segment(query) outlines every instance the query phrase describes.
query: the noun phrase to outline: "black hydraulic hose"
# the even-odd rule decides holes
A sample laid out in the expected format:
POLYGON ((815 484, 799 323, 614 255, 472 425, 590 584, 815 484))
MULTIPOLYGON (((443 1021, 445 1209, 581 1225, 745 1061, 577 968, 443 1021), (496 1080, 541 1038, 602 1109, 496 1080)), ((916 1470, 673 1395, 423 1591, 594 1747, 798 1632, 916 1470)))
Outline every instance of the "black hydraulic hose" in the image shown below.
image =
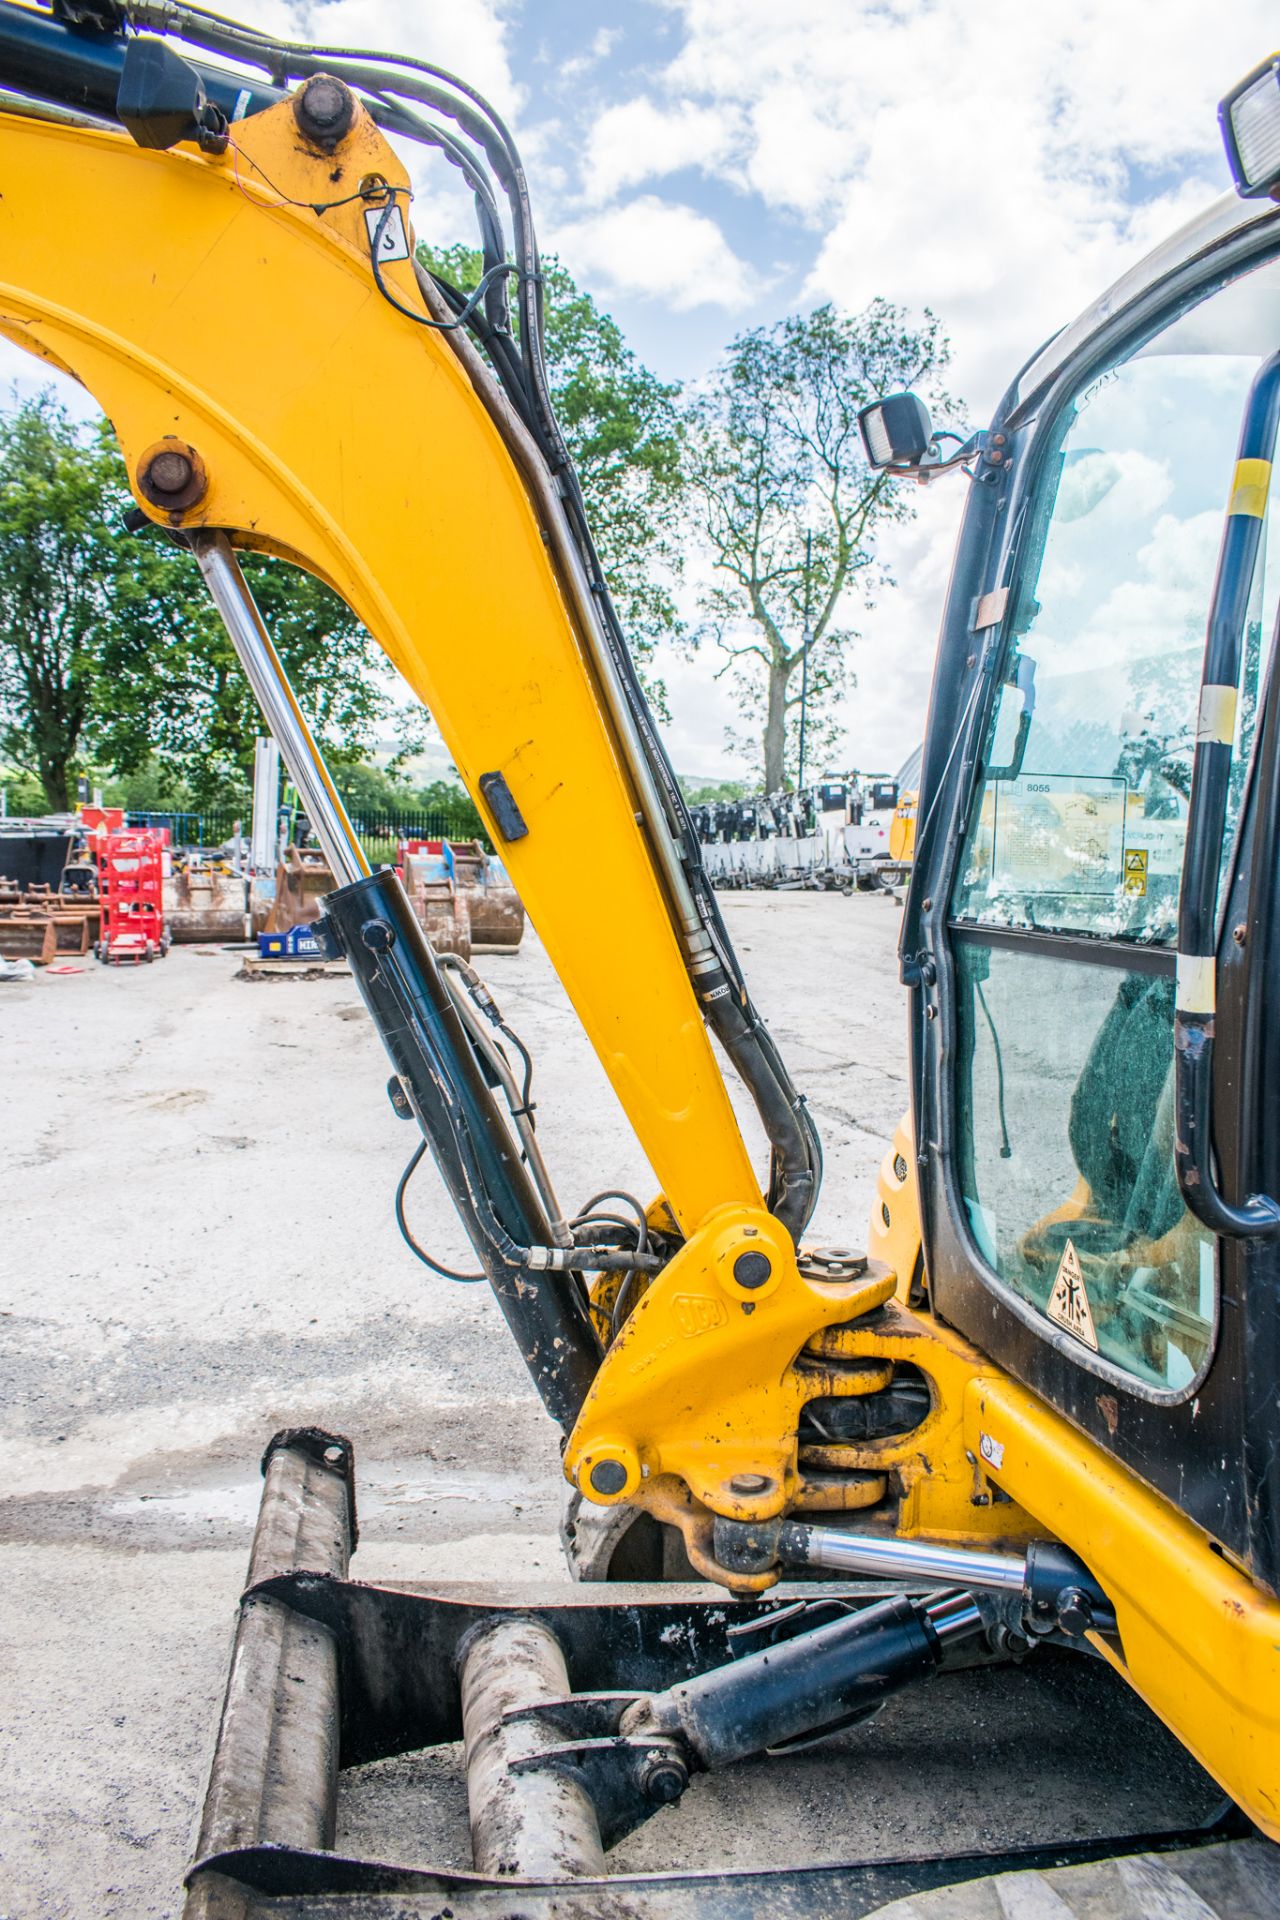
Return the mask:
POLYGON ((327 894, 318 933, 332 951, 344 953, 407 1097, 544 1404, 566 1433, 573 1426, 599 1365, 601 1346, 576 1282, 559 1283, 550 1271, 568 1257, 592 1265, 598 1255, 549 1247, 549 1224, 536 1188, 487 1083, 453 998, 397 877, 386 869, 327 894))
POLYGON ((815 1125, 797 1093, 773 1041, 750 1000, 740 968, 703 865, 699 837, 650 711, 603 576, 576 474, 570 469, 566 501, 602 617, 602 624, 637 733, 667 811, 669 827, 677 839, 701 923, 711 939, 720 964, 716 972, 700 973, 694 982, 709 1025, 726 1050, 756 1106, 776 1159, 769 1199, 771 1210, 797 1241, 815 1207, 822 1176, 822 1152, 815 1125))
MULTIPOLYGON (((606 586, 574 471, 569 467, 558 492, 590 583, 603 637, 634 723, 638 743, 652 772, 667 815, 667 825, 679 844, 699 921, 710 939, 718 964, 693 980, 708 1024, 725 1049, 754 1102, 773 1150, 774 1164, 769 1197, 770 1208, 797 1240, 805 1228, 817 1199, 822 1173, 821 1145, 813 1121, 790 1080, 773 1041, 752 1004, 703 865, 696 831, 649 709, 606 586)), ((526 472, 526 457, 499 408, 489 410, 518 469, 526 472)), ((505 379, 500 382, 528 430, 534 427, 505 379)), ((436 283, 419 267, 424 292, 436 283)))
POLYGON ((1215 1234, 1239 1237, 1280 1231, 1280 1200, 1254 1193, 1237 1205, 1228 1201, 1219 1188, 1212 1147, 1219 878, 1228 807, 1236 705, 1245 624, 1259 549, 1280 419, 1280 352, 1276 352, 1259 368, 1248 395, 1208 621, 1179 908, 1176 1008, 1174 1026, 1176 1119, 1174 1157, 1180 1190, 1189 1209, 1215 1234))
POLYGON ((397 1226, 405 1243, 419 1260, 438 1276, 456 1283, 467 1284, 485 1283, 489 1275, 483 1270, 473 1273, 460 1271, 446 1267, 423 1249, 408 1226, 405 1210, 405 1197, 412 1178, 428 1149, 429 1143, 426 1138, 422 1138, 402 1173, 395 1194, 394 1209, 397 1226))

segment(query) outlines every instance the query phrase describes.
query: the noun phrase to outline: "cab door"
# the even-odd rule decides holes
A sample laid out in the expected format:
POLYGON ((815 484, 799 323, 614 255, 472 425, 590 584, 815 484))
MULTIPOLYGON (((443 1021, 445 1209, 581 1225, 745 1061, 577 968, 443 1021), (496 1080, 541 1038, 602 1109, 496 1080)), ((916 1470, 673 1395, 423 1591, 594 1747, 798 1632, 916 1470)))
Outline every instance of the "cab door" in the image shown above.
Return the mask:
MULTIPOLYGON (((1258 1576, 1276 1583, 1280 1553, 1255 1476, 1258 1408, 1266 1409, 1259 1318, 1276 1314, 1274 1252, 1221 1244, 1186 1209, 1173 1165, 1175 942, 1207 618, 1244 407, 1258 366, 1280 346, 1280 266, 1270 263, 1190 295, 1111 355, 1079 354, 1079 371, 1009 443, 1020 475, 1006 490, 987 583, 987 699, 969 775, 953 755, 957 831, 915 882, 933 913, 929 974, 916 1027, 923 1194, 932 1307, 1178 1503, 1258 1576)), ((1222 865, 1222 898, 1244 911, 1229 886, 1242 845, 1263 829, 1247 780, 1280 590, 1280 557, 1269 537, 1277 498, 1265 475, 1253 501, 1264 527, 1249 594, 1222 865)))

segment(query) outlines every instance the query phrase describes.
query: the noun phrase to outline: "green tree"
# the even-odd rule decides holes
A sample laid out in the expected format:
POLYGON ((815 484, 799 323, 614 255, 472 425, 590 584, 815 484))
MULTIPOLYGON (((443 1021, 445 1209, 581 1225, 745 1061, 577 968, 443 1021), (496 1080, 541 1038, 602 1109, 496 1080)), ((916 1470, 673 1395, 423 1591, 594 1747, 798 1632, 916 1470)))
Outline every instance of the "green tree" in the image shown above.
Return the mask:
MULTIPOLYGON (((124 581, 122 600, 127 611, 137 586, 160 592, 166 617, 160 643, 136 617, 120 621, 104 650, 100 677, 112 696, 92 729, 98 753, 121 773, 136 770, 151 756, 201 804, 247 797, 254 739, 265 724, 192 559, 150 533, 137 542, 153 548, 150 565, 124 581), (159 570, 160 580, 147 582, 151 569, 159 570)), ((366 755, 392 711, 392 672, 383 654, 344 603, 312 575, 276 559, 246 554, 241 558, 246 578, 317 739, 337 764, 366 755)))
POLYGON ((747 797, 748 790, 747 783, 739 780, 697 781, 685 776, 677 776, 685 800, 691 805, 738 801, 747 797))
MULTIPOLYGON (((671 587, 681 573, 678 515, 682 494, 682 453, 677 387, 660 382, 629 348, 618 325, 553 257, 544 261, 545 341, 549 381, 561 428, 578 473, 605 576, 634 656, 643 668, 659 639, 679 636, 681 628, 671 587)), ((420 246, 418 255, 427 269, 468 292, 479 283, 482 262, 478 251, 460 245, 434 251, 420 246)), ((646 690, 665 718, 665 693, 660 683, 645 675, 646 690)))
POLYGON ((936 385, 950 353, 938 322, 927 312, 917 327, 897 308, 879 298, 856 317, 829 306, 739 335, 688 411, 687 475, 716 574, 702 598, 704 629, 723 651, 755 729, 754 746, 735 738, 750 754, 768 792, 781 790, 795 761, 800 702, 807 658, 807 766, 816 768, 834 743, 833 700, 852 683, 845 656, 856 631, 845 618, 851 600, 869 609, 890 575, 876 557, 876 540, 884 526, 914 517, 909 490, 867 467, 855 418, 861 408, 889 392, 909 387, 937 405, 946 404, 936 385))
MULTIPOLYGON (((243 795, 261 718, 192 558, 156 531, 128 534, 123 518, 133 504, 118 448, 106 422, 74 424, 51 391, 0 417, 0 753, 40 781, 48 808, 63 811, 70 802, 73 770, 87 761, 125 777, 151 767, 160 783, 183 787, 197 803, 243 795)), ((245 570, 309 719, 326 746, 348 754, 365 752, 392 711, 393 672, 345 604, 314 578, 279 561, 251 556, 245 570)))
POLYGON ((118 624, 118 587, 129 566, 117 524, 121 505, 112 453, 103 432, 78 432, 49 392, 0 420, 0 747, 21 771, 38 778, 48 809, 63 812, 71 805, 72 771, 94 717, 101 660, 118 624))

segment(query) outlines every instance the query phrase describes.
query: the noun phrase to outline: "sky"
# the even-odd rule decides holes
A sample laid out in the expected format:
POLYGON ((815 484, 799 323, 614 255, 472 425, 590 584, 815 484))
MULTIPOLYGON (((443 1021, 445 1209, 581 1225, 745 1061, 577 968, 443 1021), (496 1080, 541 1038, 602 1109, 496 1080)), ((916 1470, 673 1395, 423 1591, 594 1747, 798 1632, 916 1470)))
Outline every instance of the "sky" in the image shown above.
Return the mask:
MULTIPOLYGON (((737 332, 831 300, 854 313, 880 295, 917 314, 927 306, 942 321, 954 348, 948 384, 970 426, 983 425, 1018 365, 1146 251, 1230 185, 1215 116, 1220 95, 1276 44, 1274 10, 1255 0, 859 0, 448 0, 254 0, 253 24, 309 41, 411 51, 468 78, 507 116, 525 156, 540 239, 616 317, 634 348, 661 377, 696 386, 737 332)), ((856 684, 842 707, 844 766, 893 771, 920 740, 939 616, 965 480, 920 490, 918 517, 884 546, 897 583, 870 611, 849 607, 856 684)), ((660 661, 674 711, 668 741, 679 771, 712 779, 741 772, 722 739, 735 705, 713 649, 660 661)), ((467 201, 439 163, 424 170, 415 154, 415 230, 432 241, 472 237, 467 201)))

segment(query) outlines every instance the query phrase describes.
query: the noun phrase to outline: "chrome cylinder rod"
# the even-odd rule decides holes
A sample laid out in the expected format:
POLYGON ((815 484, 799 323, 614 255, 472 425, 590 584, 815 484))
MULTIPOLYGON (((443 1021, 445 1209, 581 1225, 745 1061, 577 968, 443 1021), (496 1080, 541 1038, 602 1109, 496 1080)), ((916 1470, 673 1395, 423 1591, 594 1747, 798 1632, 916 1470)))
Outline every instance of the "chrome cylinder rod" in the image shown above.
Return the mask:
POLYGON ((971 1594, 962 1592, 936 1596, 925 1605, 925 1612, 940 1641, 959 1640, 971 1637, 982 1631, 984 1623, 981 1612, 971 1594))
POLYGON ((368 877, 371 868, 259 612, 226 533, 199 531, 190 536, 191 546, 226 630, 339 886, 368 877))
POLYGON ((908 1540, 887 1540, 789 1521, 782 1527, 779 1542, 779 1557, 785 1565, 816 1567, 843 1574, 914 1581, 1020 1592, 1026 1581, 1026 1559, 1021 1555, 953 1548, 908 1540))

